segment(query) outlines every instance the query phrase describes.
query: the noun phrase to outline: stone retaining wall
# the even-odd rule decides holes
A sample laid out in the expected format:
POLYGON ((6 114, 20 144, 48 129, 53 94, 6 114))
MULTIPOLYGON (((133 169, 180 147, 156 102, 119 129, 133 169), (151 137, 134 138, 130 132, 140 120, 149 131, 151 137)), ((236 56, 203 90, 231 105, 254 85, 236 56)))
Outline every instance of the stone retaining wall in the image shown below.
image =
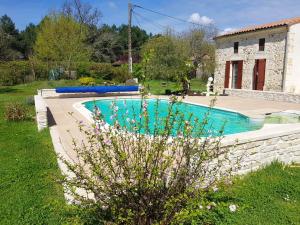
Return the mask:
POLYGON ((232 148, 229 155, 229 159, 231 159, 231 162, 236 162, 236 159, 240 157, 242 158, 240 162, 240 168, 237 172, 237 174, 245 174, 249 172, 254 171, 277 160, 286 164, 296 163, 300 163, 300 130, 295 133, 291 133, 278 135, 271 137, 251 140, 247 141, 241 141, 234 145, 235 144, 223 145, 226 147, 232 148))
POLYGON ((290 102, 295 103, 300 103, 300 95, 296 94, 280 92, 262 91, 251 90, 239 89, 225 89, 225 93, 231 96, 235 96, 247 98, 254 98, 267 100, 274 101, 290 102))
POLYGON ((48 127, 47 107, 47 106, 42 96, 38 95, 36 95, 34 96, 35 104, 36 118, 38 129, 39 131, 43 130, 43 129, 48 127))

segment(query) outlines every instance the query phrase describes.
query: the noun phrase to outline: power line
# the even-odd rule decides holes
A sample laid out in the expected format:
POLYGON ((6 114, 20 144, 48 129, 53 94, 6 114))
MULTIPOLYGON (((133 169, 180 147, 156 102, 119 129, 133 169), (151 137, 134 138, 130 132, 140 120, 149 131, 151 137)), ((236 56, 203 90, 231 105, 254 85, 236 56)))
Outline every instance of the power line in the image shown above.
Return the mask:
POLYGON ((153 13, 163 16, 176 20, 182 22, 192 24, 198 26, 204 26, 209 27, 209 25, 206 25, 193 22, 179 18, 173 16, 167 15, 167 14, 152 10, 152 9, 145 8, 141 6, 137 5, 133 5, 133 7, 139 8, 153 13))
POLYGON ((163 30, 169 29, 170 27, 165 26, 153 21, 154 20, 151 20, 146 17, 145 17, 138 13, 134 11, 133 13, 136 17, 137 16, 145 21, 146 21, 156 28, 163 30), (161 28, 158 28, 159 27, 161 28))
POLYGON ((136 22, 139 27, 142 27, 138 18, 137 19, 137 15, 133 12, 133 16, 136 22))

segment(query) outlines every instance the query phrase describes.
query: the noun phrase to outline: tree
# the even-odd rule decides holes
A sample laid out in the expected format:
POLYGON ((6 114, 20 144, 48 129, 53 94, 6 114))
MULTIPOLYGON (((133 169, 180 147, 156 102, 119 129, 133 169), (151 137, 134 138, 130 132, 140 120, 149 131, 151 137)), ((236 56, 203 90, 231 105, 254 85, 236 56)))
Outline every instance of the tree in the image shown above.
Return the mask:
POLYGON ((123 49, 119 41, 119 36, 115 33, 105 31, 107 32, 102 32, 97 36, 92 45, 93 52, 92 53, 92 60, 98 62, 107 62, 111 63, 116 61, 117 60, 119 55, 123 54, 123 49))
POLYGON ((183 39, 187 42, 189 54, 195 64, 195 66, 201 69, 203 74, 206 77, 214 73, 215 63, 215 48, 214 44, 209 41, 206 36, 206 31, 202 29, 198 29, 194 28, 196 29, 192 29, 187 32, 183 34, 183 39))
POLYGON ((16 37, 17 36, 19 32, 18 31, 15 27, 15 25, 9 16, 5 15, 0 18, 0 26, 3 32, 4 32, 9 35, 16 37))
POLYGON ((38 27, 31 23, 25 28, 25 30, 20 33, 20 45, 22 52, 27 60, 33 53, 33 49, 36 39, 37 35, 37 31, 38 27))
POLYGON ((18 44, 19 33, 17 29, 16 30, 15 25, 11 19, 11 18, 6 15, 5 15, 0 18, 0 60, 5 60, 5 61, 9 60, 13 60, 17 59, 22 58, 22 54, 19 50, 19 42, 18 44))
POLYGON ((57 66, 63 66, 65 70, 70 71, 71 64, 74 62, 88 60, 89 56, 89 52, 87 47, 84 43, 86 36, 85 30, 83 30, 78 22, 74 21, 74 19, 60 14, 55 14, 46 17, 43 21, 39 30, 34 48, 36 57, 41 60, 49 62, 55 62, 57 66))
POLYGON ((86 25, 90 27, 97 27, 99 23, 102 16, 102 14, 100 10, 96 8, 93 8, 90 4, 86 3, 83 3, 79 0, 68 0, 66 1, 65 1, 62 8, 62 12, 65 16, 69 17, 73 17, 78 23, 86 25))
POLYGON ((148 60, 148 74, 146 74, 146 78, 151 79, 178 80, 187 75, 186 66, 189 57, 186 50, 186 44, 187 43, 176 37, 166 36, 159 36, 151 39, 143 45, 142 50, 142 55, 149 55, 150 52, 152 56, 150 60, 148 60))
MULTIPOLYGON (((87 43, 91 46, 92 52, 92 60, 99 62, 103 61, 104 62, 114 62, 127 55, 128 43, 128 25, 122 25, 118 27, 115 25, 109 26, 111 25, 104 24, 99 28, 93 27, 89 27, 89 31, 87 39, 87 43)), ((149 36, 145 30, 143 30, 136 26, 132 27, 132 45, 134 54, 138 59, 140 52, 141 47, 149 38, 149 36)))
MULTIPOLYGON (((142 29, 137 26, 132 26, 131 30, 132 36, 132 47, 133 51, 138 52, 143 44, 149 39, 149 36, 146 31, 142 29)), ((128 49, 128 25, 122 24, 122 25, 118 27, 118 32, 120 36, 120 41, 124 49, 128 49)))

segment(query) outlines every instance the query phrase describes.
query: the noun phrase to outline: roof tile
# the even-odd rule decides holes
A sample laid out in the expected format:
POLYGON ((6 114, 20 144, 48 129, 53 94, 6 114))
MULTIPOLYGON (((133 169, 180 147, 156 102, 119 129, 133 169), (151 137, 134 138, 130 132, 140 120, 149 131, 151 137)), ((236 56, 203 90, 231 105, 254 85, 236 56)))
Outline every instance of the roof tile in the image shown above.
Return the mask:
POLYGON ((229 36, 238 34, 243 33, 260 30, 265 29, 273 28, 281 26, 289 26, 295 24, 300 23, 300 17, 293 17, 295 18, 285 19, 270 23, 268 23, 260 25, 256 25, 247 27, 237 30, 224 34, 217 36, 216 38, 229 36))

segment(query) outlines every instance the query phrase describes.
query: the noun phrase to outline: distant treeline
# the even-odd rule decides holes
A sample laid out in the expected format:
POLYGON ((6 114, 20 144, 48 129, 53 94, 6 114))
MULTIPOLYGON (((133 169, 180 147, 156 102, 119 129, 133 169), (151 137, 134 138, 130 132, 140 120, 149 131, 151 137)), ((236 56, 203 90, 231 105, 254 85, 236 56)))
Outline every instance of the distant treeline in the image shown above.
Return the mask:
MULTIPOLYGON (((86 26, 88 30, 84 41, 91 51, 90 60, 96 62, 103 62, 112 63, 119 60, 124 61, 126 58, 128 51, 128 26, 123 24, 119 26, 113 25, 112 26, 105 24, 98 27, 95 25, 86 26)), ((38 32, 44 20, 42 20, 40 24, 36 25, 31 23, 22 31, 17 30, 14 23, 10 17, 4 14, 0 19, 0 61, 8 61, 24 59, 28 59, 34 52, 34 47, 38 32)), ((144 30, 136 26, 132 26, 132 44, 134 59, 138 59, 141 46, 153 35, 149 34, 144 30)))

